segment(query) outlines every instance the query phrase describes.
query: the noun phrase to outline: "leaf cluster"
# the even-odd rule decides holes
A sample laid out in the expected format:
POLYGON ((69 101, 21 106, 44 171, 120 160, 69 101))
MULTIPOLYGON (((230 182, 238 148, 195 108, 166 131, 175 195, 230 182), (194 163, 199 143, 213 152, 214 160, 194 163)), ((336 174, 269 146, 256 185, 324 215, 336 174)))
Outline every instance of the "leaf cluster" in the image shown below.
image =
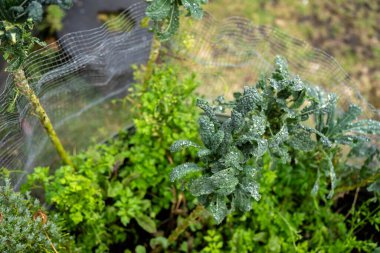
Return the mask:
POLYGON ((44 9, 50 5, 55 5, 63 9, 68 9, 72 4, 72 0, 5 0, 0 2, 0 52, 3 56, 10 64, 7 69, 11 71, 19 68, 32 48, 35 44, 44 45, 41 41, 33 36, 32 32, 35 24, 42 20, 44 13, 44 9))
POLYGON ((53 248, 60 251, 69 252, 74 252, 73 243, 68 235, 62 229, 57 215, 49 215, 41 206, 37 199, 32 199, 29 193, 23 194, 14 192, 7 178, 4 185, 0 187, 0 251, 5 253, 32 252, 52 252, 53 248))
POLYGON ((175 34, 179 27, 179 22, 181 5, 187 12, 187 15, 195 19, 201 19, 203 15, 203 11, 201 5, 206 4, 209 0, 152 0, 148 1, 149 5, 146 11, 146 15, 153 21, 153 30, 157 35, 159 39, 164 41, 169 39, 175 34))
POLYGON ((237 209, 241 211, 250 211, 252 199, 259 201, 260 197, 257 177, 263 166, 263 159, 266 154, 270 156, 274 164, 279 163, 287 164, 296 161, 298 152, 308 152, 316 157, 317 180, 313 188, 313 194, 317 192, 319 185, 320 170, 329 176, 331 185, 330 198, 337 182, 334 165, 334 158, 338 155, 341 145, 352 147, 360 143, 369 141, 368 134, 380 134, 380 122, 372 120, 357 120, 361 111, 358 106, 352 105, 340 116, 336 117, 337 103, 337 97, 333 94, 325 95, 319 88, 312 88, 296 76, 289 73, 285 58, 276 57, 274 70, 267 78, 263 76, 254 87, 244 87, 244 93, 235 93, 235 100, 228 102, 222 97, 218 98, 215 106, 211 106, 207 101, 198 100, 198 105, 205 113, 199 120, 199 134, 203 142, 202 146, 190 141, 182 140, 175 142, 171 148, 171 152, 176 152, 186 147, 195 147, 198 151, 199 164, 191 163, 185 163, 174 168, 171 174, 171 181, 181 180, 188 183, 190 192, 199 199, 213 215, 217 223, 221 222, 230 211, 237 209), (223 119, 218 118, 217 113, 225 112, 230 109, 230 115, 223 119))

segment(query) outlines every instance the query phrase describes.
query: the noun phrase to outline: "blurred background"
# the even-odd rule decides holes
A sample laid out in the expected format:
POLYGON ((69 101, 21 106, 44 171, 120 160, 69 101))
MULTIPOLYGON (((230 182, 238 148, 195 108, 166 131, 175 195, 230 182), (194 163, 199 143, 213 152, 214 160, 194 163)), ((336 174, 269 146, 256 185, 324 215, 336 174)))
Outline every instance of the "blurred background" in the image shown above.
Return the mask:
MULTIPOLYGON (((350 75, 368 101, 376 107, 380 108, 380 0, 338 0, 334 1, 326 0, 241 0, 209 0, 209 4, 204 8, 216 18, 221 19, 232 16, 241 16, 252 20, 255 25, 267 25, 276 27, 289 35, 305 41, 317 48, 321 49, 334 57, 350 75)), ((35 32, 50 44, 58 38, 66 33, 94 28, 115 16, 128 6, 141 0, 76 0, 73 8, 66 12, 52 6, 48 10, 44 20, 35 32)), ((4 64, 1 60, 0 65, 0 88, 4 86, 6 75, 3 70, 4 64)))

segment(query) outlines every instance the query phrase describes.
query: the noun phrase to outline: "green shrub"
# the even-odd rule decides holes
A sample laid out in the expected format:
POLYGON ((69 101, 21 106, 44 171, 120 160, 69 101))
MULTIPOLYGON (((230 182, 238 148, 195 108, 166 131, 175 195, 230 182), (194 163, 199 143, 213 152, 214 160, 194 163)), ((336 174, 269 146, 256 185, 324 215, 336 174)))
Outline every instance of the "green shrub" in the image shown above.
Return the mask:
POLYGON ((32 199, 29 194, 22 194, 14 192, 9 182, 6 178, 4 186, 0 186, 0 252, 8 253, 28 252, 33 253, 62 251, 60 252, 74 252, 74 248, 70 237, 63 230, 59 225, 58 215, 51 215, 43 209, 37 199, 32 199))
MULTIPOLYGON (((173 167, 173 163, 183 162, 181 155, 171 156, 169 149, 171 143, 178 138, 196 138, 196 124, 194 120, 198 113, 195 106, 196 99, 193 93, 198 84, 193 74, 180 79, 178 69, 169 66, 155 68, 152 76, 146 84, 137 83, 131 90, 131 94, 122 102, 131 108, 134 121, 134 128, 129 128, 107 143, 90 149, 74 157, 75 170, 67 166, 60 167, 52 174, 48 168, 36 168, 34 172, 28 176, 28 182, 24 185, 24 189, 32 189, 41 185, 45 194, 47 204, 53 205, 55 211, 63 215, 65 224, 71 233, 76 235, 76 242, 83 252, 105 252, 114 247, 124 247, 134 249, 127 242, 136 242, 149 240, 159 228, 159 224, 156 218, 158 214, 170 211, 173 200, 177 197, 167 176, 173 167), (149 235, 146 239, 141 233, 149 235)), ((136 71, 136 80, 143 76, 142 71, 136 71)))

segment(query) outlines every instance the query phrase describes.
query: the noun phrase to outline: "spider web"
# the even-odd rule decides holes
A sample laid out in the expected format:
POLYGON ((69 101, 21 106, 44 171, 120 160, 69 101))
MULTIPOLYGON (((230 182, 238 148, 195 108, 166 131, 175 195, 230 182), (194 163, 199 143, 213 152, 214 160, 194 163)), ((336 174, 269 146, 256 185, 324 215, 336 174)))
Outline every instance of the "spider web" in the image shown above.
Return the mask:
MULTIPOLYGON (((116 18, 109 21, 99 28, 68 34, 52 44, 32 53, 22 66, 29 84, 39 98, 65 148, 71 153, 80 151, 92 144, 101 142, 109 138, 131 121, 128 111, 124 111, 117 103, 112 103, 114 99, 123 97, 128 93, 128 89, 133 82, 133 73, 132 64, 145 64, 149 56, 152 38, 152 34, 140 26, 140 22, 145 16, 146 3, 142 1, 131 6, 116 18)), ((25 175, 31 172, 34 167, 59 164, 59 158, 54 148, 26 98, 18 93, 11 74, 7 80, 5 88, 0 97, 0 167, 21 171, 14 174, 15 188, 19 187, 25 175)))

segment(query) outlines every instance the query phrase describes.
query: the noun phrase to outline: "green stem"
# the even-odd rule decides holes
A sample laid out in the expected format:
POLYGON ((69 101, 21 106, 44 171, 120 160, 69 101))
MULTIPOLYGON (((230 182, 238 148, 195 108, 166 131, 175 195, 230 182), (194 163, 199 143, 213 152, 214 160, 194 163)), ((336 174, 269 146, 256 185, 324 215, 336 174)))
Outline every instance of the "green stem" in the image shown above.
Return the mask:
POLYGON ((146 69, 143 82, 144 84, 144 88, 146 88, 147 84, 147 83, 151 77, 151 76, 153 72, 154 65, 158 58, 161 45, 161 43, 159 39, 154 35, 152 40, 152 44, 150 53, 148 61, 146 67, 146 69))
POLYGON ((64 163, 73 167, 74 166, 64 148, 54 129, 52 124, 38 97, 30 86, 26 78, 24 71, 21 68, 13 73, 14 75, 14 79, 15 83, 21 94, 25 96, 31 104, 34 111, 38 117, 42 125, 46 131, 49 137, 57 151, 64 163))
POLYGON ((168 238, 168 243, 169 245, 173 244, 184 231, 196 220, 201 217, 205 211, 205 209, 203 206, 199 205, 198 205, 185 220, 183 220, 181 224, 178 226, 176 228, 170 235, 168 238))

